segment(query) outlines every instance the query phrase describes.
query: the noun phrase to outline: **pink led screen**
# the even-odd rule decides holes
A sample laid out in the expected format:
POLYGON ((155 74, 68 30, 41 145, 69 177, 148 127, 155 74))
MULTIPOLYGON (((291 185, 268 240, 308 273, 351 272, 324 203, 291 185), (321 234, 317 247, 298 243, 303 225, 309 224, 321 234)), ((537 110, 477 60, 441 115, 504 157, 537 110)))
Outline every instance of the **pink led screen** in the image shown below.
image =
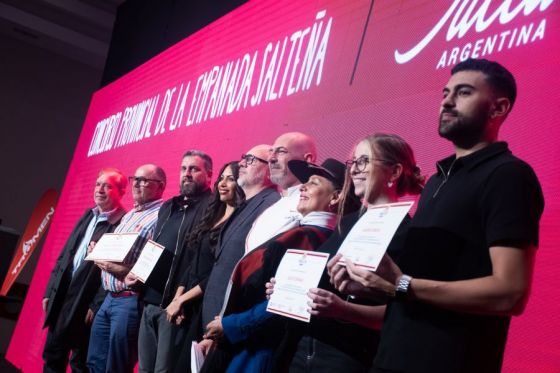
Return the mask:
MULTIPOLYGON (((255 144, 272 142, 277 135, 289 131, 302 131, 316 137, 321 158, 334 157, 345 160, 357 138, 380 130, 400 134, 413 145, 420 167, 429 175, 435 171, 435 161, 453 152, 451 145, 437 136, 437 118, 443 88, 452 65, 466 57, 483 57, 501 62, 515 74, 519 89, 518 101, 501 131, 501 139, 508 141, 515 154, 529 162, 540 178, 546 201, 531 299, 524 315, 513 319, 504 364, 504 372, 556 372, 560 371, 560 292, 558 288, 560 205, 560 127, 560 0, 483 0, 393 1, 388 0, 294 1, 263 0, 251 1, 164 52, 93 95, 83 128, 24 307, 9 348, 7 359, 26 372, 40 371, 44 336, 41 300, 55 261, 74 224, 85 209, 92 206, 93 185, 99 168, 113 166, 132 176, 136 167, 147 162, 161 164, 171 181, 164 197, 168 198, 178 193, 179 162, 185 149, 203 149, 213 157, 217 170, 224 162, 236 159, 255 144)), ((132 206, 130 193, 124 197, 125 206, 132 206)))

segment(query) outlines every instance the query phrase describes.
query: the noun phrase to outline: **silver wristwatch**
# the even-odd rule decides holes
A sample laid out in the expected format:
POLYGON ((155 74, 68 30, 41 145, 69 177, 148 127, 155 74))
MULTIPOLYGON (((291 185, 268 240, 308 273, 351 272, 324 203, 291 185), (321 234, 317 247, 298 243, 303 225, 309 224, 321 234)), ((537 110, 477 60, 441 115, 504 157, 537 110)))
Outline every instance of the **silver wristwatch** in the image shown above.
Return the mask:
POLYGON ((407 298, 409 291, 410 284, 412 280, 412 277, 407 275, 403 274, 400 278, 397 285, 395 289, 395 295, 397 299, 403 299, 407 298))

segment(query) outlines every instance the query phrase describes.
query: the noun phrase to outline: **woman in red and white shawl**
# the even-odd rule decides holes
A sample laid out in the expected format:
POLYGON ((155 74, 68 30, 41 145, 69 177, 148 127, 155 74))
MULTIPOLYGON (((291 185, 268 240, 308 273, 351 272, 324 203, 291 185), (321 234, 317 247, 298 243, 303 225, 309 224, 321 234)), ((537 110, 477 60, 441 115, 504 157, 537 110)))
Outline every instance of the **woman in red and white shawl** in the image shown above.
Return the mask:
POLYGON ((222 317, 218 317, 207 326, 206 338, 217 340, 217 345, 208 356, 201 372, 271 372, 274 351, 281 339, 286 319, 266 312, 267 301, 265 291, 265 283, 274 275, 286 249, 293 248, 308 250, 315 250, 329 237, 336 225, 338 204, 341 197, 341 190, 344 183, 345 165, 333 159, 327 159, 320 167, 303 161, 290 161, 288 165, 293 174, 302 182, 300 200, 297 208, 303 217, 298 226, 278 235, 244 256, 237 264, 232 275, 230 292, 222 317))

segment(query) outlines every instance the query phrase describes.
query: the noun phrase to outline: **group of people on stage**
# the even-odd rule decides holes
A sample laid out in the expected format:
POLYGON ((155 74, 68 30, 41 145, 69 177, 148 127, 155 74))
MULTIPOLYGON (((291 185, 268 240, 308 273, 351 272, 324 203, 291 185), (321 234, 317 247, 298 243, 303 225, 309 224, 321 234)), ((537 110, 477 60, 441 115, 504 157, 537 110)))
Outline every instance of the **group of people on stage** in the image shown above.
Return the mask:
POLYGON ((328 158, 318 166, 316 144, 310 136, 296 132, 281 134, 272 145, 256 145, 237 159, 222 166, 212 187, 213 166, 211 156, 199 150, 188 150, 180 160, 180 194, 164 202, 161 198, 168 182, 163 168, 153 164, 142 165, 128 178, 115 168, 101 169, 94 188, 95 207, 87 210, 75 226, 56 263, 43 300, 48 333, 43 355, 45 372, 65 372, 69 362, 73 372, 131 372, 138 360, 139 372, 190 372, 191 346, 194 340, 206 356, 201 372, 500 372, 511 315, 521 314, 528 298, 544 200, 539 183, 530 165, 512 155, 506 143, 498 141, 498 132, 516 100, 516 83, 511 73, 496 62, 470 59, 457 64, 443 90, 438 135, 452 142, 456 153, 438 162, 437 171, 427 182, 417 166, 412 148, 399 135, 376 133, 358 140, 347 162, 328 158), (336 253, 349 232, 369 207, 398 202, 401 196, 421 194, 416 212, 402 220, 376 272, 369 271, 336 253), (326 251, 331 257, 318 287, 309 290, 309 324, 266 311, 269 296, 274 293, 275 273, 287 249, 326 251), (102 234, 136 232, 140 236, 123 263, 84 260, 102 234), (145 283, 130 272, 148 238, 163 246, 165 250, 145 283), (135 205, 127 212, 120 202, 129 180, 135 205))

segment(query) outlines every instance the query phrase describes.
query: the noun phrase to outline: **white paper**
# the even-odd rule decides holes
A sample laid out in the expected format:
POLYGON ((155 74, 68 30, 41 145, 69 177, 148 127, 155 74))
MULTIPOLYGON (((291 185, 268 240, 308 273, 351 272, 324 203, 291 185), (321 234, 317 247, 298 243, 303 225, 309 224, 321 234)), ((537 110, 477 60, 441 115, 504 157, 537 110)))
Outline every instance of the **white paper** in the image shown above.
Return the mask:
POLYGON ((341 264, 344 264, 344 259, 349 258, 354 264, 372 271, 375 271, 379 265, 393 237, 402 221, 414 203, 410 201, 390 204, 378 205, 369 208, 353 227, 339 248, 338 253, 342 254, 341 264))
POLYGON ((325 253, 302 250, 288 249, 283 258, 278 268, 275 276, 276 282, 273 293, 268 303, 267 311, 302 321, 309 322, 311 316, 308 311, 309 306, 308 303, 310 299, 307 294, 311 288, 317 287, 328 260, 329 254, 325 253))
POLYGON ((200 370, 204 362, 205 358, 199 345, 196 341, 193 341, 191 347, 191 372, 194 373, 198 373, 200 370))
POLYGON ((92 252, 86 256, 85 260, 99 260, 115 262, 123 262, 139 236, 139 233, 105 233, 96 244, 92 252))
POLYGON ((129 272, 135 275, 141 282, 145 283, 147 279, 153 270, 164 250, 164 246, 157 243, 151 240, 148 240, 142 250, 140 255, 137 260, 135 264, 129 272))

